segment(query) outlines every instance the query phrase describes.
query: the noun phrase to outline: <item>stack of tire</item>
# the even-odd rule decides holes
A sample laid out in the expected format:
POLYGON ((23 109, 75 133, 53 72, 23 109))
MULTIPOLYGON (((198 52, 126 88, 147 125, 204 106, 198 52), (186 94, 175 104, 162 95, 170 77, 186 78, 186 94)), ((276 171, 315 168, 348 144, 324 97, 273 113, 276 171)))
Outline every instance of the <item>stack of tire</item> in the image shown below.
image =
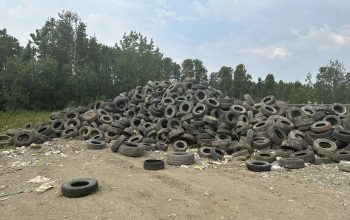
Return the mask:
POLYGON ((306 163, 318 164, 350 160, 350 120, 346 113, 345 106, 337 103, 330 105, 294 107, 289 107, 286 102, 276 100, 274 96, 268 96, 257 102, 247 93, 242 101, 231 97, 225 97, 221 91, 205 85, 196 83, 193 78, 187 78, 181 82, 149 81, 145 87, 139 86, 129 92, 125 92, 108 101, 98 101, 88 105, 51 113, 50 122, 37 125, 29 124, 24 129, 6 134, 0 136, 0 143, 13 144, 19 146, 27 146, 33 143, 41 143, 58 137, 83 139, 109 143, 111 150, 126 156, 137 157, 142 156, 146 150, 168 150, 169 145, 174 152, 171 156, 170 163, 181 163, 190 164, 194 163, 194 156, 186 153, 188 148, 198 148, 199 156, 220 160, 224 159, 227 154, 234 157, 251 158, 253 170, 259 170, 259 164, 270 165, 278 158, 282 158, 278 163, 282 166, 288 168, 301 168, 306 163))

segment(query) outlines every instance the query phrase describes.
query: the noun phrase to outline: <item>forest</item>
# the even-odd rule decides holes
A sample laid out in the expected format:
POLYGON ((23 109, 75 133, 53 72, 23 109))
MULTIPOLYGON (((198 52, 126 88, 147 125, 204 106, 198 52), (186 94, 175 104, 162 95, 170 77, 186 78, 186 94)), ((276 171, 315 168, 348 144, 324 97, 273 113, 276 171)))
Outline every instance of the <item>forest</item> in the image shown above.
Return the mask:
POLYGON ((341 62, 335 59, 320 67, 317 73, 305 73, 305 81, 287 82, 276 80, 273 73, 266 73, 266 78, 259 78, 256 82, 252 80, 252 75, 244 64, 237 63, 236 67, 223 66, 216 72, 208 73, 204 63, 200 59, 192 58, 186 59, 180 64, 165 56, 152 40, 135 31, 125 33, 120 41, 113 46, 108 46, 98 41, 95 36, 88 36, 86 32, 87 25, 81 20, 77 14, 70 11, 61 11, 56 18, 49 18, 43 26, 30 35, 30 39, 25 46, 21 46, 19 42, 15 37, 8 34, 6 29, 0 29, 0 111, 23 110, 53 110, 81 104, 87 104, 95 100, 106 100, 131 89, 139 85, 143 86, 150 80, 181 80, 189 76, 195 77, 196 82, 219 88, 227 95, 242 99, 245 93, 249 93, 257 100, 267 95, 273 94, 278 98, 292 104, 297 103, 350 103, 350 74, 346 70, 341 62))

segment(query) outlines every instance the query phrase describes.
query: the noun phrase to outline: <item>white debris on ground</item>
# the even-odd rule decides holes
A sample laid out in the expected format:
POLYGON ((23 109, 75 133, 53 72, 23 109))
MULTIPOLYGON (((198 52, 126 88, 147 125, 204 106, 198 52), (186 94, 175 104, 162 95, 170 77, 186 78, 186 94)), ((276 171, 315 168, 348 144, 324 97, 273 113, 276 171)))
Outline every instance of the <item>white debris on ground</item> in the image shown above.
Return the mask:
POLYGON ((50 178, 43 176, 39 176, 41 175, 34 177, 36 178, 31 179, 28 181, 26 182, 29 183, 46 183, 50 181, 50 178))

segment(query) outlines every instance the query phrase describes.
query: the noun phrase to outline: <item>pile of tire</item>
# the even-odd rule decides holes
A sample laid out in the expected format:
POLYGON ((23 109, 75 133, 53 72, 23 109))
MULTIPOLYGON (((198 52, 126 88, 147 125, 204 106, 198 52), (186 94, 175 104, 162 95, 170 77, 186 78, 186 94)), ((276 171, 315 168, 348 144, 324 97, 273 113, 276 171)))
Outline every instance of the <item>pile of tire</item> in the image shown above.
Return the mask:
POLYGON ((50 122, 37 125, 31 124, 26 125, 25 129, 0 135, 0 144, 13 144, 19 146, 27 146, 33 143, 41 143, 59 137, 92 140, 108 143, 112 151, 126 156, 137 157, 142 156, 145 151, 156 150, 166 151, 170 145, 175 154, 171 156, 176 158, 175 163, 184 159, 186 164, 194 163, 193 155, 183 154, 178 152, 186 152, 188 148, 198 148, 199 155, 217 160, 223 159, 227 155, 250 158, 259 162, 251 163, 253 167, 263 161, 271 163, 280 157, 279 164, 287 168, 302 168, 304 163, 320 164, 350 160, 350 120, 346 113, 346 109, 344 105, 337 103, 329 105, 294 107, 289 107, 286 102, 276 100, 274 96, 270 95, 257 102, 247 93, 242 101, 231 97, 225 97, 221 91, 205 85, 196 83, 193 78, 187 78, 181 82, 149 81, 145 87, 139 86, 129 92, 125 92, 108 101, 98 101, 88 105, 51 113, 50 122))

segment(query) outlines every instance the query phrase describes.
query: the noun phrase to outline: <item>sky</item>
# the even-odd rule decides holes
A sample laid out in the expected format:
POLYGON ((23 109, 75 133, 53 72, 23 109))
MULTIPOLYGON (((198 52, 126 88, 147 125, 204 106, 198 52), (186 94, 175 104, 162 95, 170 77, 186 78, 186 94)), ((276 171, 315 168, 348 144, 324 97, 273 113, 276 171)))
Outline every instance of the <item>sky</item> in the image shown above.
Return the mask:
POLYGON ((166 57, 170 57, 179 64, 186 58, 201 59, 210 73, 218 71, 222 66, 229 66, 234 67, 241 63, 245 64, 248 73, 252 75, 255 81, 260 76, 263 80, 268 73, 273 73, 276 80, 304 82, 306 74, 310 72, 315 76, 320 66, 328 65, 329 61, 337 59, 342 62, 349 72, 350 65, 350 15, 350 1, 340 0, 293 0, 287 1, 273 0, 122 0, 0 0, 0 28, 6 28, 9 34, 17 38, 23 46, 30 38, 29 34, 42 27, 49 17, 57 17, 58 11, 69 10, 77 13, 83 22, 87 24, 87 33, 91 36, 95 35, 100 43, 112 46, 119 42, 125 32, 135 30, 152 39, 166 57))

